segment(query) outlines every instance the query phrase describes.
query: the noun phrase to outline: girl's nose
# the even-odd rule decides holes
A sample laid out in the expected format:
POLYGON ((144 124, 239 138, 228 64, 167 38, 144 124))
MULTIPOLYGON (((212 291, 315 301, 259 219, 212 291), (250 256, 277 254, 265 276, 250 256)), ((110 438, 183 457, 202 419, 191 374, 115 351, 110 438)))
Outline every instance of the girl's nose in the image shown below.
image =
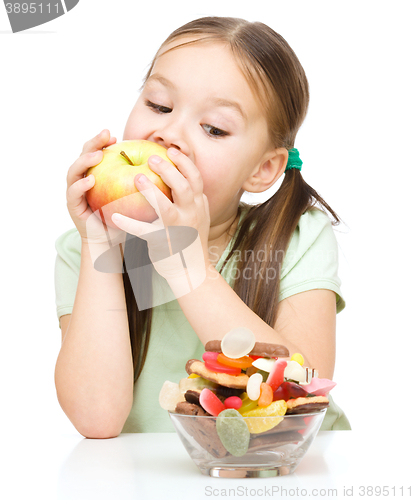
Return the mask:
POLYGON ((154 136, 154 141, 162 145, 167 148, 173 147, 181 151, 185 155, 189 156, 190 150, 185 134, 183 127, 178 123, 173 121, 155 131, 154 136))

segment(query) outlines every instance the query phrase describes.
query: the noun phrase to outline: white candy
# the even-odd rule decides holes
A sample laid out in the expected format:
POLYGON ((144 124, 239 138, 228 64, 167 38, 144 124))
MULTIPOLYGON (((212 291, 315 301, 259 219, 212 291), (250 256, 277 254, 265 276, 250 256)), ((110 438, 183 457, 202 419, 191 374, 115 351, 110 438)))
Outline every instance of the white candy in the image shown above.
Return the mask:
POLYGON ((165 381, 160 391, 159 396, 159 404, 164 410, 173 411, 175 410, 177 403, 181 402, 185 400, 184 396, 180 389, 178 384, 170 381, 165 381))
POLYGON ((223 338, 221 342, 221 350, 224 355, 230 358, 236 359, 244 356, 250 353, 255 345, 255 336, 253 332, 247 328, 242 327, 238 327, 229 331, 223 338))
POLYGON ((253 361, 252 365, 260 370, 270 373, 275 363, 275 358, 259 358, 254 361, 253 361))
POLYGON ((307 373, 306 371, 298 362, 294 361, 288 361, 287 366, 284 371, 284 378, 294 380, 300 382, 305 382, 307 379, 307 373))
POLYGON ((260 395, 260 386, 263 381, 263 377, 260 373, 256 373, 252 375, 249 378, 246 389, 247 394, 249 399, 253 401, 255 401, 259 399, 260 395))

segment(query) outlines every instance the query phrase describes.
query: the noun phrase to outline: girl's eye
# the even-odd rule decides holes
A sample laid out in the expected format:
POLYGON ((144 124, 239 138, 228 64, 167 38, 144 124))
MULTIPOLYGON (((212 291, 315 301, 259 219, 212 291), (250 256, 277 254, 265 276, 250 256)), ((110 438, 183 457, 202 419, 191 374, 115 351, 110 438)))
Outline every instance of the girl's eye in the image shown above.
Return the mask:
POLYGON ((159 113, 163 114, 168 113, 169 113, 173 110, 172 109, 165 106, 159 105, 152 102, 148 100, 146 100, 145 103, 145 105, 159 113))
POLYGON ((202 125, 203 129, 205 130, 207 134, 213 137, 221 137, 229 135, 229 133, 220 129, 207 124, 203 124, 205 125, 202 125))

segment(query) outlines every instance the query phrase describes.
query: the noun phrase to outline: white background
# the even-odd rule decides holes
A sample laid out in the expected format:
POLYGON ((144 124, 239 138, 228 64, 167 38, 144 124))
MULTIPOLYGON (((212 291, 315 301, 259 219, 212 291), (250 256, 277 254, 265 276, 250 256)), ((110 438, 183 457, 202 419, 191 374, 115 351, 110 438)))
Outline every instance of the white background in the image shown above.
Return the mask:
POLYGON ((59 19, 25 32, 12 35, 4 7, 0 6, 1 93, 0 98, 2 270, 1 359, 2 400, 8 410, 1 413, 2 427, 10 433, 33 433, 72 434, 77 433, 58 405, 54 385, 54 367, 61 341, 55 307, 54 284, 55 239, 73 225, 66 209, 66 173, 87 140, 106 128, 121 141, 126 120, 137 98, 142 79, 155 52, 171 31, 188 21, 205 15, 234 16, 267 23, 288 41, 303 64, 310 84, 311 100, 308 116, 295 142, 302 156, 304 179, 319 192, 346 223, 336 230, 340 248, 340 275, 347 308, 337 316, 337 365, 334 379, 339 383, 332 396, 344 408, 355 430, 376 427, 382 432, 391 432, 396 415, 411 408, 411 403, 399 403, 413 382, 413 260, 412 215, 414 168, 414 41, 411 2, 329 1, 288 1, 222 2, 178 1, 157 5, 153 2, 81 0, 78 6, 59 19))

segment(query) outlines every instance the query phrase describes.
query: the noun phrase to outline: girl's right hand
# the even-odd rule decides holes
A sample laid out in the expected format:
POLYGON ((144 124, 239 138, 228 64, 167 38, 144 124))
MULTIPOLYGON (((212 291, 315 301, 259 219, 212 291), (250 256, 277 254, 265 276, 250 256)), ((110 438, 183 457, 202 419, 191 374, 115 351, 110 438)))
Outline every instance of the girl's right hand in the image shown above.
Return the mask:
POLYGON ((102 149, 116 143, 116 138, 110 136, 109 130, 105 129, 98 135, 84 144, 81 155, 68 170, 67 179, 67 190, 66 194, 68 211, 72 219, 80 234, 82 241, 88 243, 102 243, 106 244, 110 241, 115 244, 123 241, 125 234, 123 231, 104 226, 100 218, 94 215, 86 200, 85 193, 94 186, 95 180, 93 174, 85 178, 85 174, 89 168, 95 166, 100 163, 103 157, 102 149))

